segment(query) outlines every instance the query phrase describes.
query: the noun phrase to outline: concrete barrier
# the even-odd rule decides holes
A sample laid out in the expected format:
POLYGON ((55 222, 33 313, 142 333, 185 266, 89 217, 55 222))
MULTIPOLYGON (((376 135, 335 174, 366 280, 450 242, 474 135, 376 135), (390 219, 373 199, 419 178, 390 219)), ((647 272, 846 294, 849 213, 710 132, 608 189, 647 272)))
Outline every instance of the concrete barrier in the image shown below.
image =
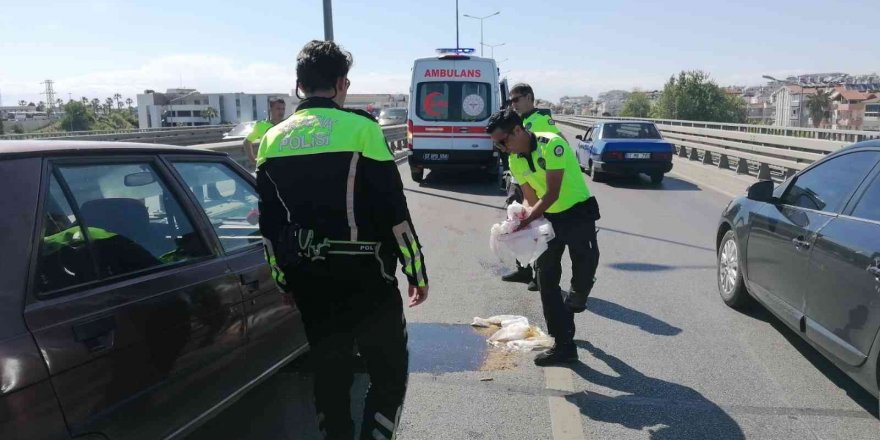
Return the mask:
POLYGON ((666 140, 674 144, 678 156, 723 169, 731 169, 740 174, 749 174, 761 180, 775 179, 780 180, 794 174, 825 155, 857 141, 880 138, 880 132, 773 127, 742 124, 733 124, 693 121, 682 121, 642 118, 622 118, 567 116, 556 116, 554 120, 585 130, 601 120, 629 120, 653 122, 666 140))

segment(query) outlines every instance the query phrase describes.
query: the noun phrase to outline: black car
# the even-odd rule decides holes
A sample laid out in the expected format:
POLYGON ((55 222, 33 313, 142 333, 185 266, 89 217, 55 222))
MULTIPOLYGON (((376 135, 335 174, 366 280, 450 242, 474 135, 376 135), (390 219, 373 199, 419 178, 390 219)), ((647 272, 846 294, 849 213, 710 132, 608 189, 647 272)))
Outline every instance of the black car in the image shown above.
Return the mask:
POLYGON ((276 288, 266 261, 258 226, 257 196, 253 177, 223 154, 194 148, 104 142, 0 141, 0 406, 0 439, 156 439, 179 438, 308 348, 299 313, 290 299, 276 288))
POLYGON ((880 140, 855 144, 826 157, 777 186, 771 181, 763 181, 750 186, 747 197, 733 200, 724 211, 717 234, 719 291, 724 302, 733 307, 745 306, 753 297, 873 395, 878 396, 880 341, 880 140))

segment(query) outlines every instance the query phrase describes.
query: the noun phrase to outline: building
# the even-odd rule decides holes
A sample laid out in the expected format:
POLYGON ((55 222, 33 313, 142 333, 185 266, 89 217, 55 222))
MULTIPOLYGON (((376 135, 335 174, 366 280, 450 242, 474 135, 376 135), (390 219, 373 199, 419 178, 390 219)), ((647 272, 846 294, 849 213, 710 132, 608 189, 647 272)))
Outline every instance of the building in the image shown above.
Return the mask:
POLYGON ((622 110, 625 103, 628 98, 630 93, 622 90, 613 90, 600 94, 597 99, 597 105, 591 111, 596 111, 596 115, 605 115, 606 113, 611 116, 618 116, 622 110))
POLYGON ((771 95, 771 99, 775 107, 774 125, 786 127, 810 127, 810 123, 805 101, 806 96, 816 94, 818 89, 815 87, 806 87, 795 85, 784 85, 778 89, 771 95))
POLYGON ((283 93, 256 94, 242 93, 202 93, 194 89, 169 89, 164 93, 157 93, 151 90, 137 96, 139 128, 151 128, 181 126, 195 126, 221 124, 234 124, 268 118, 269 100, 276 97, 284 99, 286 103, 286 115, 292 114, 299 99, 283 93), (207 108, 212 108, 217 116, 209 118, 204 116, 207 108))
POLYGON ((831 123, 833 129, 852 130, 880 130, 880 121, 877 116, 880 106, 878 99, 880 93, 867 91, 865 87, 842 85, 836 87, 831 95, 832 107, 831 123))

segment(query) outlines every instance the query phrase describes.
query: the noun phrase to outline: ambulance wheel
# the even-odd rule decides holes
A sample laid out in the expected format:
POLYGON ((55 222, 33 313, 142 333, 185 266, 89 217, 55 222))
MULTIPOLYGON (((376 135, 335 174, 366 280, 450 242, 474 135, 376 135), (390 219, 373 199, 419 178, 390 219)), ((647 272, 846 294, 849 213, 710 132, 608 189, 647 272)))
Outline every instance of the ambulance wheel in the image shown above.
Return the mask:
POLYGON ((419 183, 423 182, 424 178, 424 169, 416 171, 411 171, 411 176, 413 181, 419 183))

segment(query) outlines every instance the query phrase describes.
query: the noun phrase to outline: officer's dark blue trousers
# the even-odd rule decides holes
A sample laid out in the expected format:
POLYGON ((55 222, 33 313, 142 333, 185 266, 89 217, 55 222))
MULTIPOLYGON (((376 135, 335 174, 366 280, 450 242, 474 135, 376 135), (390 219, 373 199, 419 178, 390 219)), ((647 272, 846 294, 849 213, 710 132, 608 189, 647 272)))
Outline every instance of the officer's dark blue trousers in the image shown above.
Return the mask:
POLYGON ((555 338, 557 345, 572 344, 575 332, 574 315, 565 305, 560 283, 562 272, 561 262, 566 246, 572 261, 572 269, 571 290, 588 294, 592 290, 599 259, 599 253, 594 219, 590 217, 583 203, 563 212, 554 214, 545 213, 545 217, 550 221, 554 228, 555 238, 548 243, 548 248, 535 264, 545 320, 548 327, 548 333, 555 338))
MULTIPOLYGON (((310 360, 314 369, 314 393, 319 429, 327 440, 353 439, 354 429, 350 407, 350 395, 353 382, 353 351, 356 344, 365 364, 370 380, 361 430, 361 439, 391 439, 396 430, 405 395, 408 375, 407 333, 401 296, 396 283, 381 275, 379 261, 370 256, 339 256, 331 255, 323 262, 302 265, 295 269, 286 268, 285 273, 292 294, 301 313, 310 346, 310 360)), ((396 267, 392 258, 385 267, 396 267)))

